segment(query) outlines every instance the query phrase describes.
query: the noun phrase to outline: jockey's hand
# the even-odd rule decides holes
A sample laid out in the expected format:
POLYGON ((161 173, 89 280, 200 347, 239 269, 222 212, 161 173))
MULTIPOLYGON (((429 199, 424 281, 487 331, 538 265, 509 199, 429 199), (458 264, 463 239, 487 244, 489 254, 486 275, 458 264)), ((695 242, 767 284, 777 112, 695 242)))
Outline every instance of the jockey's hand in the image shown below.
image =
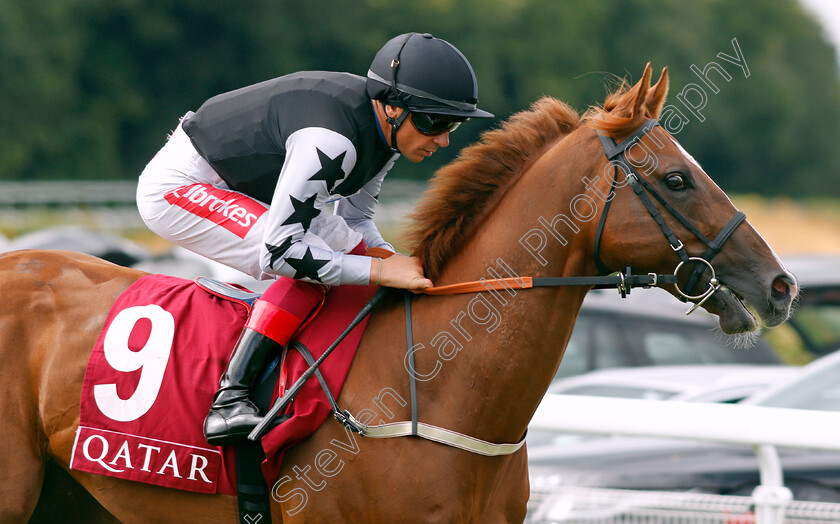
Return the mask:
POLYGON ((371 264, 370 283, 376 283, 378 278, 380 286, 404 289, 417 293, 428 287, 432 287, 433 283, 425 277, 423 269, 418 258, 399 254, 395 254, 387 258, 381 259, 381 279, 378 259, 371 264))

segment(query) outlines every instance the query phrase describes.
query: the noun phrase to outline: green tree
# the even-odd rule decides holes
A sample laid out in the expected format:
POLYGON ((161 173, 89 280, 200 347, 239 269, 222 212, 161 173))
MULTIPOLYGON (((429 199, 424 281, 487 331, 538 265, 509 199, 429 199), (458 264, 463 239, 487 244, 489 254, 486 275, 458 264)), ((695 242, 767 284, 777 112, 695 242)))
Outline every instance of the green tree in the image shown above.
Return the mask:
MULTIPOLYGON (((715 0, 600 0, 429 0, 423 3, 405 0, 251 0, 247 2, 183 0, 157 2, 150 0, 6 0, 0 4, 0 97, 4 102, 0 115, 0 180, 135 178, 183 114, 214 94, 297 70, 330 69, 364 74, 375 51, 390 37, 410 30, 430 32, 454 43, 471 59, 479 80, 481 105, 502 119, 527 107, 542 94, 557 96, 582 111, 590 104, 599 104, 620 79, 636 80, 649 60, 657 71, 667 64, 671 78, 671 104, 690 83, 703 84, 691 70, 716 60, 731 74, 731 81, 719 80, 719 93, 709 91, 702 122, 695 118, 677 137, 726 191, 793 195, 840 195, 840 162, 832 143, 840 131, 840 84, 836 52, 825 40, 816 21, 794 0, 746 0, 738 3, 715 0), (736 38, 750 71, 748 78, 733 64, 718 59, 719 52, 733 55, 732 39, 736 38)), ((494 123, 476 120, 452 135, 452 146, 419 165, 399 162, 392 176, 425 178, 494 123)))

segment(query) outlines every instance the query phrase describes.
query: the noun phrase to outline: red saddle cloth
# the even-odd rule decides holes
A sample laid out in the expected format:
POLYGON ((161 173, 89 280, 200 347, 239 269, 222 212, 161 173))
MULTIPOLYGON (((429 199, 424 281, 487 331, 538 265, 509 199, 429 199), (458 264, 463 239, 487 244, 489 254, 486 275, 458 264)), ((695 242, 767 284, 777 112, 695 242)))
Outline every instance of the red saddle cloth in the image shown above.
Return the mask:
MULTIPOLYGON (((187 280, 161 275, 147 275, 138 280, 115 301, 89 359, 82 389, 79 426, 70 461, 73 469, 196 492, 236 494, 234 448, 210 446, 203 437, 202 425, 235 342, 248 316, 246 305, 214 296, 187 280)), ((300 391, 288 409, 292 417, 266 434, 262 441, 266 456, 263 468, 269 487, 278 476, 284 450, 311 435, 331 413, 331 408, 314 376, 300 391)), ((316 359, 335 340, 377 289, 372 286, 340 286, 329 291, 325 305, 314 321, 294 337, 308 347, 316 359)), ((367 323, 367 318, 353 330, 319 368, 334 395, 338 396, 367 323)), ((292 385, 308 366, 295 350, 286 355, 286 387, 292 385)))

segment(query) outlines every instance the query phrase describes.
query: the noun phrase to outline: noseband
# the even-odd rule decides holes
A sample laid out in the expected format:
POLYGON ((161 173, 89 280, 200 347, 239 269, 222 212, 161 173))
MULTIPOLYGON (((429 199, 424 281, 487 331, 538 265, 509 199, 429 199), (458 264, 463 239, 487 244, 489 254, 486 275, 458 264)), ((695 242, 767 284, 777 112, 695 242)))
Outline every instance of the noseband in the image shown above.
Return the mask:
POLYGON ((682 301, 699 300, 687 313, 693 312, 715 292, 719 289, 721 284, 716 277, 711 261, 720 251, 725 243, 745 217, 744 213, 739 211, 725 224, 714 240, 710 240, 685 217, 670 205, 638 172, 626 157, 626 151, 641 140, 643 136, 660 123, 655 119, 650 119, 630 136, 617 145, 612 138, 597 134, 608 159, 613 166, 613 177, 611 187, 598 223, 594 245, 594 261, 601 275, 611 273, 600 258, 600 247, 604 225, 617 187, 619 167, 626 175, 626 180, 661 230, 680 260, 674 271, 676 277, 683 266, 694 265, 682 290, 676 281, 674 285, 682 301), (666 211, 708 247, 700 257, 688 256, 683 243, 668 225, 648 195, 652 195, 666 211), (707 290, 697 295, 690 295, 706 269, 711 272, 707 290))

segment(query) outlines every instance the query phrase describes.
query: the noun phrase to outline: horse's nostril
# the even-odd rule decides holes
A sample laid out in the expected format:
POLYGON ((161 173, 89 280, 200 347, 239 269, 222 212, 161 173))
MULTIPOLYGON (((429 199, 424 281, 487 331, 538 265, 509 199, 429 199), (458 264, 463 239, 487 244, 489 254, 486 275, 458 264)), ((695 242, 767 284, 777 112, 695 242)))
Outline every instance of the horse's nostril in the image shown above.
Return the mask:
POLYGON ((795 296, 797 289, 793 279, 785 275, 778 277, 773 281, 771 295, 773 299, 781 299, 795 296))

